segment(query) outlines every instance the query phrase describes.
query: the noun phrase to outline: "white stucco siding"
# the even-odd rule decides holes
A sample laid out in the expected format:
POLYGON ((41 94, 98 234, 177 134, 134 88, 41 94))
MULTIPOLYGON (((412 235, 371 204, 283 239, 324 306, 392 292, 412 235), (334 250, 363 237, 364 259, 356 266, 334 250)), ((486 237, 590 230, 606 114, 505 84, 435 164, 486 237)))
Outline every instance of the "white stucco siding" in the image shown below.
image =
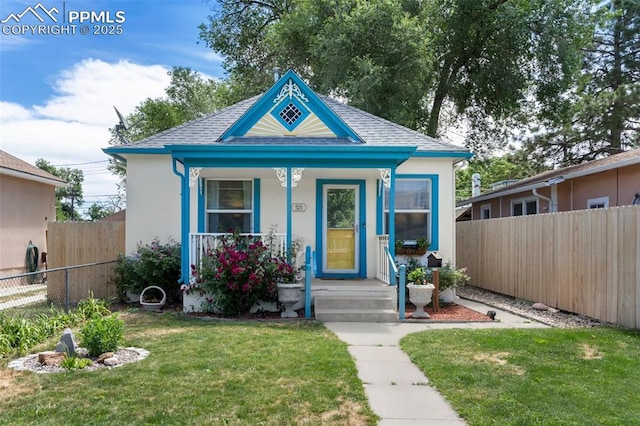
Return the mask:
POLYGON ((438 217, 439 235, 439 246, 437 250, 441 255, 445 261, 450 260, 455 263, 455 178, 451 158, 413 158, 402 164, 397 170, 397 174, 433 174, 438 175, 438 201, 439 213, 438 217))
POLYGON ((126 250, 128 255, 135 251, 137 243, 149 243, 156 235, 164 244, 169 238, 180 242, 180 178, 173 172, 171 156, 166 155, 129 155, 127 159, 127 203, 126 236, 126 250))

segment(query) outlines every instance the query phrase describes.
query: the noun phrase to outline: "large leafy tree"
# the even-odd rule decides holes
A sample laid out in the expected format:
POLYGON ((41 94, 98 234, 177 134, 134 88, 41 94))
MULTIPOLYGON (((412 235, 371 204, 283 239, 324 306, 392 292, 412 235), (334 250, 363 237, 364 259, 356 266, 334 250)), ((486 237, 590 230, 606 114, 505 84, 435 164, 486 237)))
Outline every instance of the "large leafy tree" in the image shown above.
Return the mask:
POLYGON ((595 15, 596 22, 592 42, 585 50, 586 54, 579 84, 571 91, 566 94, 564 103, 560 104, 556 115, 549 115, 542 123, 542 131, 529 141, 529 149, 545 157, 552 163, 563 165, 575 164, 619 152, 626 149, 640 146, 640 2, 636 0, 611 0, 602 4, 595 15))
MULTIPOLYGON (((166 97, 153 99, 149 98, 141 102, 127 118, 130 127, 125 131, 121 131, 119 135, 115 128, 111 129, 112 136, 109 142, 112 146, 134 142, 200 117, 236 102, 242 98, 232 81, 222 81, 206 78, 190 68, 184 67, 175 67, 167 73, 171 76, 170 85, 165 89, 166 97)), ((120 201, 124 201, 125 177, 126 173, 124 167, 113 160, 108 168, 121 178, 118 188, 120 201)))
POLYGON ((65 167, 56 167, 49 162, 43 159, 37 159, 35 165, 39 168, 58 177, 67 182, 67 187, 56 188, 55 192, 56 198, 56 221, 68 221, 81 220, 81 215, 77 209, 84 204, 82 184, 84 180, 84 174, 82 170, 65 167))
MULTIPOLYGON (((232 77, 244 83, 249 94, 262 90, 271 83, 268 71, 275 66, 293 68, 305 77, 316 90, 343 97, 355 106, 433 136, 444 134, 444 112, 451 113, 471 126, 472 134, 486 135, 509 124, 522 122, 556 102, 572 83, 580 64, 579 48, 583 45, 589 24, 586 14, 590 0, 422 0, 221 0, 216 2, 208 23, 201 26, 201 38, 212 48, 226 56, 225 67, 232 77)), ((469 138, 468 143, 477 150, 482 150, 486 138, 469 138)))

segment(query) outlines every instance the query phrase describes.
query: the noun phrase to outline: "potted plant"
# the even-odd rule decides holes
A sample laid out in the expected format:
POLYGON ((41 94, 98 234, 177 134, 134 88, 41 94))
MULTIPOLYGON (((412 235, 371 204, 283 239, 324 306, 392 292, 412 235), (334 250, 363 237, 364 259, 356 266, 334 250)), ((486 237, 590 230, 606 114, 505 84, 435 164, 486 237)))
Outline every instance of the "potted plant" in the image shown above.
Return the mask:
POLYGON ((277 286, 278 296, 278 300, 285 308, 281 314, 281 318, 294 318, 298 317, 297 312, 293 310, 293 306, 301 301, 303 285, 300 281, 299 270, 289 263, 286 258, 278 257, 273 258, 273 278, 277 286))
POLYGON ((418 267, 411 271, 407 277, 410 283, 406 286, 409 290, 409 296, 410 302, 416 306, 416 309, 413 314, 413 318, 429 318, 429 315, 424 311, 424 307, 431 302, 433 290, 436 289, 434 285, 426 282, 426 271, 424 267, 418 267))
POLYGON ((470 278, 466 272, 466 268, 455 268, 450 261, 445 263, 442 268, 439 269, 439 294, 442 301, 446 303, 452 303, 455 298, 455 290, 457 286, 468 284, 470 278))
POLYGON ((416 245, 419 252, 422 252, 419 254, 425 254, 427 251, 430 245, 430 243, 426 238, 422 237, 416 240, 416 245))

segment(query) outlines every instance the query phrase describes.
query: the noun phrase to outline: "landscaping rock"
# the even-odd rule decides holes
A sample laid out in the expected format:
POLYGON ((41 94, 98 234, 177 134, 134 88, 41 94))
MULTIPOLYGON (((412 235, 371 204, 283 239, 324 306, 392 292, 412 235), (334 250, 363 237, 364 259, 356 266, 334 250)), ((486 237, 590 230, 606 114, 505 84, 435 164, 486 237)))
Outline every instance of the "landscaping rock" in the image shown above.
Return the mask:
POLYGON ((50 366, 59 366, 62 361, 65 357, 65 353, 61 352, 47 351, 38 354, 38 361, 41 365, 50 366))
POLYGON ((63 332, 60 342, 56 345, 55 351, 58 352, 65 353, 71 356, 75 356, 78 345, 71 329, 67 327, 63 332))
POLYGON ((548 309, 548 308, 545 304, 538 302, 539 303, 534 303, 532 306, 533 309, 540 311, 547 311, 548 309))
POLYGON ((117 357, 113 357, 112 355, 112 357, 104 359, 102 363, 106 366, 114 366, 119 364, 120 362, 117 357))
POLYGON ((101 354, 96 361, 96 362, 100 363, 104 363, 105 360, 114 357, 114 352, 107 352, 102 354, 101 354))

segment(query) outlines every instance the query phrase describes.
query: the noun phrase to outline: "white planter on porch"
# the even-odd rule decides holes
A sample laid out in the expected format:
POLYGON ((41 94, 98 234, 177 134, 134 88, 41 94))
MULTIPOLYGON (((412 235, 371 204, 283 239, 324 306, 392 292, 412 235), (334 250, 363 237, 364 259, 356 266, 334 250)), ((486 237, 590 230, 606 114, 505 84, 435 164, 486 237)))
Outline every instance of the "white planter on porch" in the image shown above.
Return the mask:
POLYGON ((424 311, 424 307, 431 302, 432 298, 432 294, 435 287, 433 284, 420 285, 412 284, 408 284, 407 287, 409 290, 409 294, 410 302, 416 305, 416 309, 413 314, 413 318, 429 318, 429 315, 424 311))
POLYGON ((457 297, 455 293, 455 288, 449 288, 439 291, 439 300, 445 303, 453 303, 457 297))
POLYGON ((281 314, 281 318, 294 318, 298 317, 297 312, 293 310, 294 305, 298 304, 302 297, 303 283, 277 283, 278 295, 279 302, 285 306, 285 310, 281 314))

